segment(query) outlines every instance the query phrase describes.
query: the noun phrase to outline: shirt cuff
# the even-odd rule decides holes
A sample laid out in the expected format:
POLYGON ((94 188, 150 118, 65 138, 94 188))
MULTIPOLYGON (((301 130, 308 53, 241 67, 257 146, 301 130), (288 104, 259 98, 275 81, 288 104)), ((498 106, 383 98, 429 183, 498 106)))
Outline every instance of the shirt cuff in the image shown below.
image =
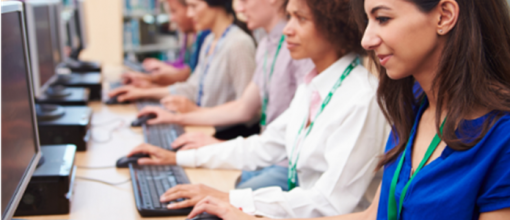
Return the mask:
POLYGON ((177 165, 186 167, 190 167, 195 168, 196 166, 196 149, 193 149, 189 150, 177 151, 176 156, 176 161, 177 165))
POLYGON ((249 189, 245 189, 231 190, 229 194, 230 204, 237 208, 241 208, 243 212, 248 213, 246 214, 254 215, 256 211, 253 198, 253 193, 251 188, 247 188, 249 189))

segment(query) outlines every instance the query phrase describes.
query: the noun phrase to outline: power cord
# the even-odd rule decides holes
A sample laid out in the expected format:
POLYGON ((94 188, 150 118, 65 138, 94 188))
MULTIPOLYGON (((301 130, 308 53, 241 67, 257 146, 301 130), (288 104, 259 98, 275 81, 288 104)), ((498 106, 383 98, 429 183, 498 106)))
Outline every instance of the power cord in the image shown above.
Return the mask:
POLYGON ((97 179, 90 178, 86 177, 76 176, 76 179, 79 179, 89 181, 101 183, 107 185, 114 186, 121 185, 127 183, 131 181, 131 179, 128 179, 124 181, 116 183, 113 183, 97 179))

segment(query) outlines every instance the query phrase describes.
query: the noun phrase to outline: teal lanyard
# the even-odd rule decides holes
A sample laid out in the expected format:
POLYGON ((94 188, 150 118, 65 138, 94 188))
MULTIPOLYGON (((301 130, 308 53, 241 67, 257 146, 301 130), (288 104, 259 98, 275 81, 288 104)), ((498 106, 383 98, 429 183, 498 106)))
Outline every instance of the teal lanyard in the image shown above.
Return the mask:
MULTIPOLYGON (((358 57, 356 57, 344 71, 342 75, 338 79, 327 95, 320 108, 313 120, 308 127, 301 141, 302 143, 309 134, 314 126, 315 121, 329 103, 332 97, 335 92, 341 85, 344 80, 360 62, 358 57)), ((308 113, 299 130, 295 140, 289 160, 289 164, 288 181, 289 191, 296 187, 297 179, 297 172, 296 167, 298 160, 300 156, 300 149, 297 153, 294 160, 294 153, 296 150, 299 138, 306 125, 308 121, 308 113)))
POLYGON ((273 61, 268 77, 266 65, 268 56, 268 52, 266 52, 263 67, 265 73, 264 76, 264 95, 262 105, 262 111, 260 123, 261 126, 266 126, 267 124, 266 119, 267 121, 267 108, 269 96, 269 87, 270 81, 274 72, 274 68, 276 63, 277 58, 282 46, 285 39, 285 35, 282 35, 279 42, 273 61))
MULTIPOLYGON (((406 152, 408 148, 412 147, 412 135, 410 136, 407 143, 405 150, 403 152, 391 182, 389 197, 388 206, 388 220, 396 220, 400 219, 403 203, 408 189, 412 181, 418 173, 428 161, 433 153, 437 148, 441 141, 437 133, 433 139, 428 148, 422 160, 414 173, 413 173, 403 189, 400 198, 400 199, 397 211, 397 206, 395 196, 396 187, 403 165, 406 152)), ((413 125, 412 134, 413 134, 417 129, 417 125, 419 120, 417 119, 414 126, 413 125)), ((442 133, 444 124, 447 118, 445 118, 440 127, 440 133, 442 133)), ((420 108, 420 110, 423 106, 423 102, 420 108)))

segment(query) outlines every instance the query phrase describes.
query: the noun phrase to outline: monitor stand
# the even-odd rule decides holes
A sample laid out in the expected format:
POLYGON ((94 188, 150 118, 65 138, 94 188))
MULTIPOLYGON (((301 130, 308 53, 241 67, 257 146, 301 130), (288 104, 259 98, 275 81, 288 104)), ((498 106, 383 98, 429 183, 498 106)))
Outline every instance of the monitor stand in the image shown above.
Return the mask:
POLYGON ((89 89, 90 93, 89 96, 89 100, 101 100, 102 92, 102 78, 100 72, 89 72, 87 73, 76 73, 58 74, 57 79, 55 83, 56 84, 70 88, 75 88, 80 87, 89 89))
POLYGON ((53 104, 65 106, 69 106, 86 105, 88 104, 90 91, 86 88, 68 88, 61 85, 51 85, 41 96, 37 97, 36 102, 40 104, 53 104))
POLYGON ((46 121, 56 119, 61 117, 65 114, 65 110, 62 106, 51 104, 36 104, 35 108, 36 108, 37 119, 41 121, 46 121))
POLYGON ((95 62, 81 61, 77 59, 72 58, 69 58, 63 63, 63 67, 69 68, 73 72, 79 73, 94 72, 100 72, 101 70, 101 66, 99 63, 95 62))
POLYGON ((41 145, 41 152, 46 158, 46 162, 36 168, 17 208, 14 216, 49 215, 68 214, 70 211, 70 204, 73 192, 73 188, 75 177, 76 169, 74 165, 76 150, 76 146, 69 144, 63 145, 41 145))
POLYGON ((87 148, 87 143, 90 138, 91 133, 89 131, 92 114, 92 109, 86 106, 61 106, 64 110, 65 114, 60 117, 49 120, 42 120, 38 117, 38 126, 39 140, 42 145, 67 144, 74 144, 77 148, 78 151, 85 151, 87 148))

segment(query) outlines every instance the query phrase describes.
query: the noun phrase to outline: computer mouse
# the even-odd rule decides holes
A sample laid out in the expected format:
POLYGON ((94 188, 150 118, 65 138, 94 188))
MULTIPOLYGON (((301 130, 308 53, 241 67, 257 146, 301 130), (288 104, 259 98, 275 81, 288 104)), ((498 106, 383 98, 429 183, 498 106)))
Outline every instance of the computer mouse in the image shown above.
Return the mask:
POLYGON ((157 115, 155 114, 145 114, 147 115, 143 115, 138 118, 131 123, 131 126, 134 127, 138 127, 142 125, 143 124, 144 124, 149 120, 157 117, 157 115))
POLYGON ((198 215, 193 218, 187 220, 220 220, 222 219, 214 215, 204 212, 204 213, 198 215))
POLYGON ((138 159, 141 158, 146 157, 150 157, 149 155, 145 154, 136 154, 130 157, 125 156, 118 159, 116 163, 116 167, 121 168, 127 168, 129 163, 137 163, 138 159))
POLYGON ((114 96, 110 98, 104 103, 108 105, 123 104, 128 104, 131 102, 127 101, 120 102, 117 100, 118 96, 114 96))

